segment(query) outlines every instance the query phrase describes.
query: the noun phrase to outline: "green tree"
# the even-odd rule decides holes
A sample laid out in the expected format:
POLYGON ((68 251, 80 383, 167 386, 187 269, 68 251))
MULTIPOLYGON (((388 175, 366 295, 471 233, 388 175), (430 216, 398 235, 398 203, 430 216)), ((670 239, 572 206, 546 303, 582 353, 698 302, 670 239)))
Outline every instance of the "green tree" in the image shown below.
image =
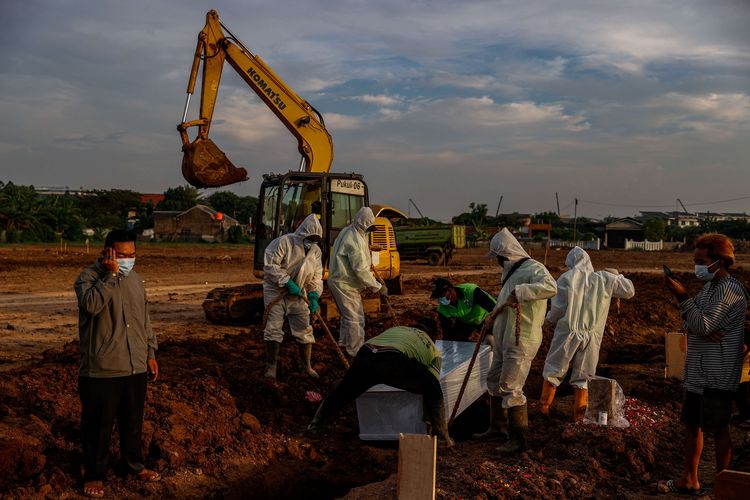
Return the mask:
POLYGON ((37 223, 38 214, 41 208, 40 200, 32 186, 20 186, 9 182, 3 185, 0 194, 0 221, 6 230, 23 230, 32 226, 37 223))
POLYGON ((114 189, 112 190, 101 190, 79 197, 78 203, 82 215, 86 221, 87 225, 97 230, 105 230, 125 226, 128 216, 128 212, 132 210, 138 211, 141 205, 140 196, 136 191, 114 189))
POLYGON ((218 211, 226 214, 234 218, 243 224, 248 224, 254 215, 258 204, 258 199, 250 196, 241 197, 229 191, 218 191, 205 199, 205 202, 214 209, 218 211))
POLYGON ((200 196, 197 189, 189 185, 186 185, 174 188, 168 188, 164 193, 165 198, 157 205, 156 209, 160 211, 184 211, 189 209, 196 205, 200 200, 200 196))
POLYGON ((644 230, 645 238, 649 241, 660 241, 665 239, 666 235, 666 221, 661 218, 651 218, 645 222, 644 226, 644 230))

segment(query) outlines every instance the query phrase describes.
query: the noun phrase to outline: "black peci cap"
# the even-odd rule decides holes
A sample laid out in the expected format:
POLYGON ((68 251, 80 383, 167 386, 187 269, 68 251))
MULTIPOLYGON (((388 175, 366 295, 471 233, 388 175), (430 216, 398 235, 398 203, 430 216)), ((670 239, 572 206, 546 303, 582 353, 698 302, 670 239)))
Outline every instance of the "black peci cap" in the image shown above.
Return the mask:
POLYGON ((438 329, 437 323, 433 317, 429 316, 424 316, 417 321, 414 327, 425 332, 432 338, 433 338, 437 335, 438 329))
POLYGON ((443 297, 448 289, 453 287, 453 285, 448 279, 444 278, 437 278, 433 283, 432 289, 431 298, 438 298, 443 297))

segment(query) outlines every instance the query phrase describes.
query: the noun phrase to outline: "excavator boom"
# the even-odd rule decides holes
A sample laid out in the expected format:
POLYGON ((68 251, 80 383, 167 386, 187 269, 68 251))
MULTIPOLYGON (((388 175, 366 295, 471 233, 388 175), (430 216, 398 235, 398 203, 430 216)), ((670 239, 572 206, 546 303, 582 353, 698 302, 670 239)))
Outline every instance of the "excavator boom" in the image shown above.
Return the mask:
POLYGON ((253 54, 221 22, 216 11, 212 10, 206 15, 206 24, 199 34, 187 89, 187 98, 182 121, 177 127, 183 143, 183 158, 182 169, 184 178, 195 187, 218 187, 247 180, 247 171, 234 165, 217 145, 208 137, 225 59, 298 140, 298 149, 302 157, 302 172, 329 172, 333 159, 333 149, 332 138, 326 129, 321 115, 309 104, 284 83, 259 56, 253 54), (200 119, 186 121, 191 96, 194 90, 201 61, 203 65, 200 111, 200 119), (196 138, 191 142, 187 132, 190 127, 198 127, 196 138))

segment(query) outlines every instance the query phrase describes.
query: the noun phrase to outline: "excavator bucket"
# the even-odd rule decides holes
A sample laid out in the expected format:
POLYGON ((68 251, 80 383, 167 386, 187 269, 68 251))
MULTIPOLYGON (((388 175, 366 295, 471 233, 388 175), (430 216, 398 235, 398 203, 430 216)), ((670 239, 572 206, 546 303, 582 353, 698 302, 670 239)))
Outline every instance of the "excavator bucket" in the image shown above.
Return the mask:
POLYGON ((191 143, 183 145, 183 153, 182 172, 185 179, 195 188, 219 187, 247 180, 248 178, 246 169, 235 167, 225 154, 210 138, 202 139, 198 137, 191 143))

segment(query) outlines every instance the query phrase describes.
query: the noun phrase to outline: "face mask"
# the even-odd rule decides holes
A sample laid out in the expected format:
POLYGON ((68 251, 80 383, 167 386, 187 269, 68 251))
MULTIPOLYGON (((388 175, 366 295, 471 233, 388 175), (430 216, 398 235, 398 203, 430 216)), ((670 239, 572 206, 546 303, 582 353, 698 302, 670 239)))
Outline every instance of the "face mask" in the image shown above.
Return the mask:
POLYGON ((135 263, 135 258, 118 258, 117 261, 119 269, 119 273, 124 276, 128 276, 128 275, 133 268, 135 263))
POLYGON ((447 306, 451 304, 450 299, 449 299, 446 297, 442 297, 438 299, 438 303, 443 306, 447 306))
POLYGON ((711 272, 707 269, 712 266, 719 262, 718 260, 710 265, 695 265, 695 274, 697 278, 703 281, 710 281, 715 277, 716 272, 711 272))
POLYGON ((309 251, 315 243, 311 241, 307 240, 303 240, 303 245, 306 251, 309 251))

